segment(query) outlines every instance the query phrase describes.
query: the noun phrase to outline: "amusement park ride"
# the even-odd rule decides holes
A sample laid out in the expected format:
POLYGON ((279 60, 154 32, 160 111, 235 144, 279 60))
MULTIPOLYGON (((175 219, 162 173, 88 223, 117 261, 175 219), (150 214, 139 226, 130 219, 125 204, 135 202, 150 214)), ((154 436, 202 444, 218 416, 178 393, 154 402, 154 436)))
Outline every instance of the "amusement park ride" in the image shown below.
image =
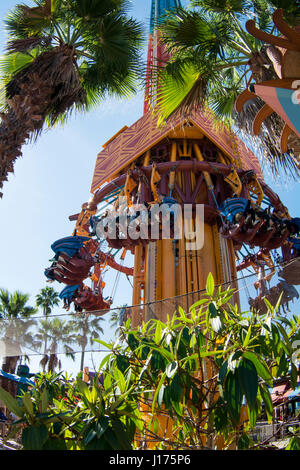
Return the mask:
MULTIPOLYGON (((251 267, 257 275, 258 296, 251 300, 253 309, 264 313, 264 296, 274 303, 283 291, 282 302, 287 308, 289 301, 299 294, 292 285, 300 284, 299 268, 300 264, 300 219, 291 217, 279 198, 265 182, 257 158, 229 128, 215 126, 211 110, 199 111, 159 128, 152 109, 151 97, 155 96, 155 83, 150 71, 166 58, 155 26, 162 13, 179 5, 179 0, 152 0, 151 23, 148 56, 148 70, 143 117, 129 127, 124 127, 104 145, 97 158, 91 189, 92 195, 90 202, 83 204, 80 214, 69 218, 77 222, 72 235, 57 241, 51 247, 55 254, 52 264, 45 272, 46 277, 66 285, 60 295, 68 309, 73 302, 76 311, 103 315, 109 311, 112 300, 104 297, 103 271, 109 268, 132 277, 133 292, 131 317, 133 327, 154 317, 164 321, 171 312, 162 300, 178 298, 184 308, 194 301, 205 286, 208 274, 212 273, 216 283, 236 287, 239 273, 251 267), (204 245, 191 249, 184 236, 176 239, 173 229, 167 238, 160 229, 158 239, 151 237, 151 210, 154 205, 169 207, 171 222, 184 225, 182 233, 187 234, 186 224, 193 233, 198 227, 197 205, 204 206, 204 245), (280 264, 280 283, 274 288, 268 289, 268 283, 275 272, 275 264, 280 264), (177 218, 175 208, 192 207, 188 218, 177 218), (132 223, 144 236, 130 237, 125 229, 132 223), (134 256, 133 267, 124 266, 126 251, 134 256), (112 222, 116 229, 112 237, 109 230, 99 230, 112 222), (132 211, 138 204, 141 209, 137 212, 132 211), (90 287, 84 283, 89 279, 90 287)), ((251 96, 247 93, 239 101, 238 106, 251 96)), ((158 221, 162 227, 162 217, 158 221)))

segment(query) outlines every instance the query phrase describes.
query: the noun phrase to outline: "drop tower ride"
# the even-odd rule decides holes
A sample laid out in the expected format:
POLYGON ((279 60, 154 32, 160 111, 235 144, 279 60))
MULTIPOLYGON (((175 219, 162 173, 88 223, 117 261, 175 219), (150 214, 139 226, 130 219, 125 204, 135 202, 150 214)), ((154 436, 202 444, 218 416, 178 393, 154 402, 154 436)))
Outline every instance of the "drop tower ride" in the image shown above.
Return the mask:
MULTIPOLYGON (((212 113, 208 108, 160 125, 153 111, 157 84, 152 70, 169 60, 159 39, 157 27, 166 12, 180 6, 179 0, 152 0, 144 110, 142 117, 129 127, 125 126, 105 144, 97 157, 91 188, 92 197, 82 208, 79 214, 69 218, 77 222, 73 234, 54 243, 55 261, 46 272, 47 278, 67 284, 61 296, 68 305, 73 301, 76 309, 102 315, 109 310, 110 302, 103 295, 102 271, 108 267, 133 278, 132 306, 130 311, 133 327, 154 317, 164 321, 179 305, 186 309, 199 298, 200 291, 205 288, 207 277, 211 272, 217 285, 236 287, 237 273, 250 266, 260 273, 258 284, 263 294, 265 285, 264 267, 272 267, 271 251, 281 248, 284 260, 299 256, 296 245, 297 220, 291 218, 278 196, 265 184, 258 159, 229 128, 216 126, 212 113), (153 206, 169 208, 174 229, 175 219, 183 236, 165 236, 160 226, 159 236, 153 237, 150 229, 153 206), (114 237, 96 230, 97 224, 116 211, 110 220, 118 226, 114 237), (135 224, 138 218, 143 236, 131 237, 121 220, 135 224), (134 256, 134 266, 126 267, 113 255, 121 250, 121 261, 128 251, 134 256), (238 263, 240 249, 246 245, 257 253, 238 263), (203 236, 203 244, 191 244, 190 233, 199 234, 200 230, 203 236), (145 218, 131 210, 138 205, 143 208, 145 218), (90 288, 83 283, 86 278, 91 281, 90 288), (110 251, 103 251, 103 241, 110 251), (177 213, 183 214, 187 206, 188 212, 182 217, 177 213), (125 203, 120 204, 120 195, 125 203)), ((157 218, 162 226, 165 212, 157 218)))

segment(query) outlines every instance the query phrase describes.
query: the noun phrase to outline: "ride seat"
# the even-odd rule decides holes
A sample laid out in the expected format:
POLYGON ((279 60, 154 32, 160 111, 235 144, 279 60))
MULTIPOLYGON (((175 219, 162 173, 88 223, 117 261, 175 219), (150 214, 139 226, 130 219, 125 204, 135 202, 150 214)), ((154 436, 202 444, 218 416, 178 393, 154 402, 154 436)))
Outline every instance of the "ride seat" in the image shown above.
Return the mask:
POLYGON ((235 218, 237 214, 241 214, 245 215, 249 202, 246 198, 229 198, 231 199, 227 199, 221 204, 220 209, 221 214, 227 219, 229 223, 233 223, 235 222, 235 218))

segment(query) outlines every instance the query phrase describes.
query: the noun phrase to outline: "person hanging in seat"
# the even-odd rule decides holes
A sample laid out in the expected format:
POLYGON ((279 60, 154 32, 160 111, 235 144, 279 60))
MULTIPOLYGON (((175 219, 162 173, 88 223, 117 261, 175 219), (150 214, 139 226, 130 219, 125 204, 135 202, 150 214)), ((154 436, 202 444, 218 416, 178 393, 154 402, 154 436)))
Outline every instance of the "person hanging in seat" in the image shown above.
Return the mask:
MULTIPOLYGON (((225 217, 229 224, 236 224, 240 222, 243 218, 245 219, 249 212, 251 208, 251 201, 245 198, 241 198, 235 197, 227 199, 222 203, 220 207, 220 211, 223 217, 225 217)), ((251 217, 255 214, 250 213, 251 217)))
POLYGON ((74 300, 80 287, 79 283, 75 285, 65 287, 59 295, 59 296, 63 301, 64 305, 63 308, 68 311, 69 311, 71 304, 74 300))

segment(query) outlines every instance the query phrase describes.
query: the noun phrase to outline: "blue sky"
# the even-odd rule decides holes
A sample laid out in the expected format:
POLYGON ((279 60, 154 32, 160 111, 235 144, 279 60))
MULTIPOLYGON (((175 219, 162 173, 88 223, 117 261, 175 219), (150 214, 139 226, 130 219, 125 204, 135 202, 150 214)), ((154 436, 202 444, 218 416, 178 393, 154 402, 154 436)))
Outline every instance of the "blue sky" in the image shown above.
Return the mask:
MULTIPOLYGON (((36 143, 25 146, 23 150, 23 157, 15 164, 15 174, 10 177, 3 190, 4 196, 0 204, 0 211, 2 223, 0 250, 1 267, 0 278, 0 285, 10 290, 20 289, 33 295, 45 284, 43 270, 51 256, 50 244, 57 239, 71 234, 74 225, 68 221, 68 216, 79 211, 83 202, 90 198, 90 187, 97 153, 101 150, 102 145, 123 126, 131 124, 142 115, 143 105, 142 94, 126 102, 108 99, 94 111, 89 114, 75 116, 63 127, 45 132, 36 143)), ((142 1, 131 11, 135 16, 146 19, 150 10, 150 1, 142 1)), ((17 2, 14 0, 1 1, 0 14, 2 19, 17 2)), ((1 46, 4 47, 5 35, 1 24, 1 46)))
MULTIPOLYGON (((3 187, 4 196, 0 203, 0 286, 10 291, 19 290, 30 294, 32 304, 38 291, 46 285, 43 273, 45 267, 49 266, 49 260, 52 256, 50 245, 56 240, 72 233, 73 225, 67 217, 79 211, 82 204, 90 198, 90 188, 96 157, 102 146, 109 138, 125 125, 129 126, 141 116, 143 111, 143 94, 141 93, 129 101, 121 101, 108 99, 90 114, 74 116, 63 128, 57 128, 43 134, 36 143, 27 145, 23 149, 23 157, 18 160, 15 166, 15 173, 3 187)), ((282 176, 276 183, 266 174, 266 181, 280 197, 290 210, 291 216, 299 216, 299 184, 287 180, 282 176)), ((132 15, 144 22, 146 31, 148 27, 151 0, 132 0, 132 15)), ((131 288, 125 277, 120 283, 115 300, 115 306, 126 303, 131 306, 131 288)), ((17 2, 16 0, 0 0, 0 19, 4 18, 7 13, 17 2)), ((114 280, 114 272, 107 280, 106 294, 110 295, 114 280)), ((5 44, 5 34, 1 20, 0 47, 2 52, 5 44)), ((55 283, 56 290, 61 291, 63 286, 55 283)), ((106 327, 106 337, 110 334, 106 327)), ((57 308, 55 313, 62 312, 57 308)))

